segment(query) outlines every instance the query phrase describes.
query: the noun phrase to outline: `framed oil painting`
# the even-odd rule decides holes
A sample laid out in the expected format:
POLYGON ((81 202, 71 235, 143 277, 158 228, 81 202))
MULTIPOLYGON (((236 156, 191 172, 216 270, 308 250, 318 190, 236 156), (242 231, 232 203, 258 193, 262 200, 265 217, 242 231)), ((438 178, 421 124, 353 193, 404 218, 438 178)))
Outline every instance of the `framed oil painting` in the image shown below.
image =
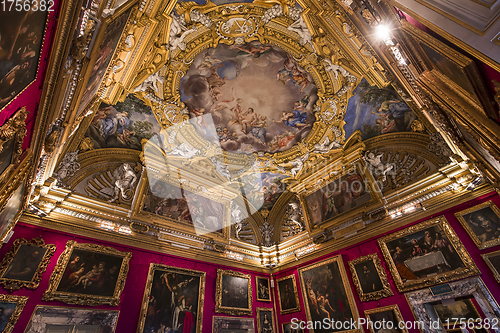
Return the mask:
POLYGON ((304 330, 299 327, 297 323, 293 323, 289 322, 290 323, 283 323, 282 326, 282 332, 280 333, 304 333, 304 330))
POLYGON ((487 331, 479 327, 479 322, 483 320, 473 302, 473 297, 471 298, 467 298, 455 300, 449 299, 444 302, 440 302, 431 304, 433 309, 444 329, 448 331, 459 328, 461 325, 460 320, 464 319, 465 323, 477 323, 477 325, 472 325, 467 328, 470 329, 474 329, 475 332, 487 332, 487 331))
POLYGON ((494 276, 498 283, 500 283, 500 251, 497 251, 488 253, 481 255, 484 261, 485 261, 492 272, 494 276))
MULTIPOLYGON (((352 320, 357 322, 359 317, 358 312, 350 286, 347 277, 342 258, 339 255, 332 258, 298 269, 306 309, 306 313, 308 321, 321 321, 325 320, 332 321, 348 321, 352 320)), ((312 333, 324 333, 331 332, 331 330, 321 329, 308 329, 312 333)), ((359 328, 348 332, 361 332, 359 328)), ((338 330, 338 332, 347 332, 347 331, 338 330)))
POLYGON ((230 317, 226 317, 214 316, 213 319, 212 333, 255 333, 254 318, 246 318, 230 317))
POLYGON ((269 278, 261 277, 256 277, 256 283, 257 297, 257 301, 271 301, 270 286, 270 282, 269 278))
POLYGON ((397 304, 368 310, 364 312, 368 322, 368 328, 371 333, 382 333, 386 332, 397 333, 409 333, 405 326, 400 327, 399 323, 403 323, 404 321, 401 313, 397 304))
POLYGON ((39 63, 40 55, 43 45, 48 12, 47 10, 9 11, 2 10, 0 14, 2 37, 0 49, 0 110, 4 109, 13 99, 36 79, 39 63))
POLYGON ((129 252, 122 252, 115 249, 94 244, 82 243, 78 243, 74 241, 68 241, 65 250, 59 258, 56 266, 51 276, 48 289, 45 292, 42 299, 47 301, 56 300, 71 304, 92 305, 108 304, 113 306, 117 306, 120 300, 120 296, 123 289, 129 268, 129 262, 132 254, 129 252))
POLYGON ((28 300, 29 297, 8 295, 0 294, 0 332, 4 333, 8 333, 13 332, 14 327, 20 316, 22 311, 28 300))
POLYGON ((475 275, 480 273, 477 267, 444 216, 439 217, 411 226, 386 236, 379 238, 378 242, 399 291, 404 292, 475 275))
POLYGON ((0 282, 6 289, 15 290, 19 289, 23 287, 30 289, 36 289, 41 281, 42 275, 45 271, 57 247, 53 244, 45 244, 44 240, 40 238, 34 239, 29 241, 21 238, 15 240, 11 249, 5 256, 0 264, 0 282))
POLYGON ((485 249, 500 244, 500 210, 492 201, 488 201, 480 204, 457 213, 455 215, 474 242, 479 249, 485 249))
POLYGON ((286 276, 277 280, 278 298, 279 299, 280 311, 281 315, 300 311, 300 305, 296 282, 294 274, 289 276, 286 276))
POLYGON ((258 308, 256 309, 257 313, 257 332, 260 333, 277 333, 276 331, 273 310, 273 308, 266 308, 262 307, 264 308, 258 308))
POLYGON ((24 106, 18 110, 0 127, 0 131, 2 134, 2 142, 0 142, 0 183, 6 183, 9 176, 11 176, 19 164, 21 155, 23 152, 22 146, 26 133, 26 122, 28 111, 24 106))
POLYGON ((179 268, 152 263, 150 267, 141 309, 139 324, 137 332, 142 333, 165 331, 197 333, 202 333, 203 308, 204 302, 205 281, 206 273, 193 270, 179 268))
POLYGON ((349 262, 349 267, 353 277, 353 281, 361 301, 367 301, 376 300, 393 295, 393 293, 387 279, 387 275, 377 254, 375 253, 367 256, 363 256, 349 262))
POLYGON ((240 272, 218 269, 217 271, 216 294, 216 298, 215 313, 226 313, 232 315, 252 315, 253 311, 252 310, 252 287, 250 274, 245 274, 240 272))
POLYGON ((0 241, 4 240, 15 225, 22 212, 23 203, 24 187, 26 183, 22 182, 17 189, 13 191, 9 199, 8 199, 0 212, 0 241))

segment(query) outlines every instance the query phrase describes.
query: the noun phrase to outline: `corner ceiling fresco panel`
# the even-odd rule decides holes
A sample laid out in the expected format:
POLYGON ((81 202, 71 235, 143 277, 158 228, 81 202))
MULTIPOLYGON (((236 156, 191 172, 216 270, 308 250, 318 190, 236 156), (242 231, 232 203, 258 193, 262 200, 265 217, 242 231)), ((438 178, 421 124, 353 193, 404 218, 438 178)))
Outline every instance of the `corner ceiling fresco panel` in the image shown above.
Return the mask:
POLYGON ((242 177, 241 180, 243 184, 241 191, 245 196, 249 203, 258 210, 265 209, 270 210, 276 202, 280 196, 286 189, 286 185, 280 181, 286 176, 280 174, 268 173, 252 173, 242 177))

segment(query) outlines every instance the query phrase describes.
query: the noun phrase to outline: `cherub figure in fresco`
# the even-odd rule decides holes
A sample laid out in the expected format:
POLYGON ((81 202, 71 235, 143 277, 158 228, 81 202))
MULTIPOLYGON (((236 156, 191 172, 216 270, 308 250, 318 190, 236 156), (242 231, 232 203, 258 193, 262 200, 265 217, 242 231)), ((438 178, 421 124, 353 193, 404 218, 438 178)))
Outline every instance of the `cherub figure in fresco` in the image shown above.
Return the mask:
POLYGON ((262 143, 265 143, 265 137, 267 132, 266 128, 268 125, 267 120, 267 116, 254 113, 252 120, 250 124, 251 128, 250 133, 251 135, 262 143))
POLYGON ((211 90, 222 86, 225 85, 227 79, 226 77, 222 78, 218 75, 217 69, 223 66, 223 63, 210 67, 210 76, 207 77, 207 81, 209 85, 211 90))
POLYGON ((232 47, 236 48, 242 52, 238 53, 241 54, 248 56, 251 56, 255 58, 259 57, 263 54, 267 52, 271 49, 271 46, 269 45, 266 46, 252 43, 248 43, 243 45, 238 45, 236 44, 232 47))
POLYGON ((298 128, 302 128, 308 125, 306 121, 308 117, 307 113, 305 109, 309 101, 308 97, 306 97, 301 100, 295 102, 295 106, 293 112, 286 112, 286 111, 282 113, 280 121, 275 122, 282 122, 286 125, 292 127, 298 128))
POLYGON ((306 73, 300 69, 296 61, 289 56, 285 60, 283 64, 283 68, 277 74, 277 80, 285 84, 291 80, 296 86, 301 86, 301 92, 303 92, 308 85, 311 84, 306 73))

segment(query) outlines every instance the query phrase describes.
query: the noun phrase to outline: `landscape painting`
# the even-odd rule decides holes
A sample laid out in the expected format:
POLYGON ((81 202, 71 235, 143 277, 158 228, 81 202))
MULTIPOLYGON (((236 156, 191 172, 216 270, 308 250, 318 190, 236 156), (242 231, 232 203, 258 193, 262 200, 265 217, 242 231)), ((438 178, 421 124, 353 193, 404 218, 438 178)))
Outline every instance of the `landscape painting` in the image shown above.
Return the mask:
POLYGON ((251 153, 256 151, 277 152, 286 150, 305 137, 310 131, 315 118, 313 114, 313 107, 317 99, 317 88, 311 77, 293 58, 277 47, 254 41, 243 45, 231 45, 219 44, 215 49, 211 48, 198 55, 181 82, 181 100, 188 106, 191 118, 196 118, 194 125, 200 135, 207 140, 218 140, 222 148, 230 152, 251 153), (213 121, 213 125, 205 120, 204 115, 210 115, 213 121))
POLYGON ((281 195, 286 189, 286 185, 280 181, 287 176, 284 175, 266 172, 266 173, 255 172, 255 173, 248 174, 241 177, 242 186, 241 191, 249 202, 257 211, 263 209, 271 210, 272 207, 281 195))
POLYGON ((384 134, 398 132, 410 132, 412 122, 418 118, 416 116, 407 104, 403 101, 392 87, 380 88, 374 86, 370 86, 364 78, 353 92, 355 94, 349 99, 346 113, 344 119, 346 123, 344 127, 345 133, 347 138, 357 130, 361 131, 363 140, 369 139, 384 134))

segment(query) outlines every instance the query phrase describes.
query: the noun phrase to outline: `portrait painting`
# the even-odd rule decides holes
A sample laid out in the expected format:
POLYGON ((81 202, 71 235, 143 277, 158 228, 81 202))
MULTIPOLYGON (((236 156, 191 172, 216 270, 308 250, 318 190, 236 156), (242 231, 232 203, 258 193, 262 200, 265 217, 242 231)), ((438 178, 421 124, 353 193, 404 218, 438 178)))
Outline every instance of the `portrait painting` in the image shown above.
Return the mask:
POLYGON ((295 275, 289 275, 281 278, 277 280, 278 298, 280 307, 280 311, 281 315, 295 312, 299 312, 301 308, 300 305, 296 282, 295 275))
POLYGON ((254 318, 248 318, 228 317, 214 316, 213 319, 212 333, 255 333, 254 318))
POLYGON ((30 241, 20 238, 15 240, 11 249, 5 256, 0 264, 0 283, 7 289, 16 290, 22 287, 33 289, 37 288, 41 280, 41 276, 45 271, 50 260, 56 249, 55 244, 46 244, 41 237, 30 241))
POLYGON ((0 41, 0 111, 32 82, 36 79, 41 50, 42 49, 48 12, 40 10, 6 11, 0 11, 0 31, 2 31, 2 37, 0 41))
POLYGON ((218 269, 217 272, 216 295, 216 304, 215 309, 216 313, 224 313, 232 315, 252 315, 252 287, 250 274, 245 274, 240 272, 218 269))
POLYGON ((112 105, 101 103, 98 109, 95 113, 92 121, 85 133, 86 137, 91 139, 94 149, 107 148, 124 148, 138 150, 142 150, 141 140, 151 138, 161 131, 161 128, 152 112, 151 108, 135 96, 129 94, 123 102, 112 105))
POLYGON ((363 140, 369 139, 383 134, 399 132, 411 132, 411 123, 418 118, 411 109, 401 98, 392 87, 379 88, 375 86, 371 86, 364 78, 359 85, 354 90, 353 95, 349 100, 344 120, 346 123, 344 127, 346 139, 350 136, 357 130, 361 131, 363 140))
POLYGON ((479 274, 479 270, 443 215, 435 218, 401 230, 378 239, 378 241, 385 259, 389 267, 399 291, 403 292, 479 274))
POLYGON ((83 110, 92 99, 98 91, 102 80, 106 73, 107 68, 112 60, 115 50, 119 44, 120 38, 130 15, 131 8, 120 15, 105 28, 105 33, 98 53, 94 63, 90 70, 90 75, 86 86, 83 90, 83 95, 80 101, 79 113, 83 110))
POLYGON ((367 301, 376 300, 393 295, 393 293, 387 279, 387 275, 377 254, 376 253, 365 256, 363 256, 349 262, 349 267, 353 277, 353 281, 361 301, 367 301))
POLYGON ((28 300, 29 297, 8 295, 0 294, 0 332, 4 333, 8 333, 13 332, 14 327, 19 318, 22 311, 28 300))
POLYGON ((287 176, 268 172, 259 173, 261 172, 255 172, 243 175, 240 179, 242 184, 241 189, 242 194, 246 197, 247 201, 251 204, 250 209, 251 213, 264 209, 270 210, 281 195, 286 189, 286 184, 280 181, 287 176), (256 208, 253 211, 252 208, 256 208))
MULTIPOLYGON (((347 321, 352 320, 358 322, 358 314, 357 309, 344 267, 343 261, 340 255, 299 269, 299 274, 302 292, 306 309, 306 313, 308 321, 347 321)), ((321 329, 308 329, 313 333, 340 332, 346 331, 342 329, 333 330, 321 329)), ((357 329, 353 332, 361 332, 361 330, 357 329)))
POLYGON ((498 283, 500 283, 500 251, 497 251, 488 253, 481 255, 484 261, 485 261, 492 272, 494 276, 498 283))
POLYGON ((307 136, 315 120, 313 109, 318 98, 316 86, 310 74, 301 67, 294 58, 276 46, 261 44, 257 40, 249 43, 229 45, 221 43, 215 48, 209 48, 196 56, 189 70, 182 79, 180 87, 181 99, 188 107, 191 119, 196 119, 193 123, 198 133, 207 140, 217 143, 226 151, 249 153, 258 151, 274 153, 286 150, 307 136), (206 121, 206 116, 210 117, 211 121, 206 121))
POLYGON ((401 313, 397 304, 394 305, 386 306, 368 310, 364 312, 368 322, 372 324, 368 324, 368 328, 371 333, 409 333, 405 326, 400 328, 399 323, 403 323, 403 318, 401 313))
POLYGON ((272 308, 257 308, 257 332, 260 333, 277 333, 275 329, 275 326, 273 310, 272 308))
POLYGON ((500 244, 500 210, 492 201, 488 201, 480 204, 457 213, 455 215, 474 242, 479 249, 485 249, 500 244))
POLYGON ((304 333, 304 330, 299 327, 297 323, 293 324, 295 323, 288 322, 290 323, 283 323, 282 326, 282 333, 304 333))
POLYGON ((256 281, 257 297, 257 301, 271 301, 270 286, 270 282, 269 278, 261 277, 256 277, 256 281))
POLYGON ((306 207, 307 213, 311 226, 316 226, 328 221, 337 216, 363 204, 372 199, 364 179, 357 170, 342 176, 319 189, 302 197, 306 207))
POLYGON ((43 297, 44 300, 59 300, 71 304, 92 305, 107 304, 115 306, 119 303, 120 295, 123 289, 129 267, 129 263, 131 256, 131 252, 122 252, 115 249, 94 244, 89 244, 77 243, 74 241, 68 241, 66 245, 66 249, 60 257, 50 279, 49 286, 43 297))
POLYGON ((198 333, 202 333, 203 306, 204 302, 205 280, 206 273, 193 270, 179 268, 152 263, 150 267, 142 305, 139 323, 138 332, 142 333, 161 332, 175 332, 198 333))
POLYGON ((3 208, 0 212, 0 241, 4 239, 15 224, 20 214, 22 207, 23 203, 22 198, 23 198, 24 188, 25 185, 23 181, 18 187, 11 195, 7 201, 3 208))

